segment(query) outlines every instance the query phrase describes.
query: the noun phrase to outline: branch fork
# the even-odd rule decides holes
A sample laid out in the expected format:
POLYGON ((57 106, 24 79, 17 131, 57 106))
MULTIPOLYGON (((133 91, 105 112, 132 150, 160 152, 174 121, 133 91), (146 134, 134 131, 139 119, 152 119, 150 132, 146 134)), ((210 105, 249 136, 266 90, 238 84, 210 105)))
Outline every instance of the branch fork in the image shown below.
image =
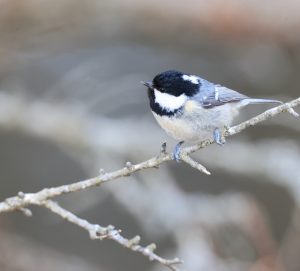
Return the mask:
MULTIPOLYGON (((121 235, 120 230, 117 230, 112 226, 103 227, 97 224, 93 224, 77 216, 71 212, 63 208, 51 199, 63 194, 84 190, 104 183, 116 179, 127 176, 138 171, 151 168, 156 168, 163 163, 173 159, 173 154, 166 152, 166 142, 161 147, 159 155, 138 164, 126 163, 125 167, 115 171, 106 173, 102 168, 98 176, 85 180, 61 186, 49 188, 45 188, 35 193, 27 193, 19 192, 17 196, 11 197, 6 199, 0 203, 0 214, 17 210, 23 212, 26 216, 31 216, 31 212, 27 207, 30 205, 37 205, 48 209, 62 218, 82 228, 88 232, 91 239, 110 239, 131 250, 138 252, 147 257, 150 261, 155 261, 167 267, 171 270, 176 271, 180 270, 176 265, 183 262, 177 258, 173 259, 165 259, 154 253, 156 246, 154 243, 144 247, 140 245, 140 237, 136 236, 131 239, 127 239, 121 235)), ((300 97, 292 101, 270 109, 261 114, 233 127, 228 128, 224 132, 224 137, 231 136, 240 132, 249 127, 257 124, 286 111, 296 117, 300 115, 294 111, 293 107, 300 105, 300 97)), ((181 160, 203 173, 210 175, 210 172, 202 165, 190 157, 191 154, 213 143, 213 140, 204 140, 198 144, 181 149, 180 156, 181 160)))

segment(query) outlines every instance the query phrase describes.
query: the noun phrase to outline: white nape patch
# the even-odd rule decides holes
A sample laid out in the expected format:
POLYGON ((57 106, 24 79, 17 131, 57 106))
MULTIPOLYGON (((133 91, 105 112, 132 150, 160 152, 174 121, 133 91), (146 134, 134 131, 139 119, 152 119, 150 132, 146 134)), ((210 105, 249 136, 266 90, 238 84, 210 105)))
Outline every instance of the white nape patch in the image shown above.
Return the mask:
POLYGON ((197 76, 193 75, 184 75, 182 76, 183 80, 188 81, 189 81, 194 84, 198 84, 199 82, 199 78, 197 76))
POLYGON ((167 93, 163 93, 155 89, 154 90, 155 102, 159 104, 162 108, 170 112, 180 108, 184 105, 187 100, 187 98, 185 94, 181 94, 181 95, 177 97, 173 95, 171 95, 167 93))

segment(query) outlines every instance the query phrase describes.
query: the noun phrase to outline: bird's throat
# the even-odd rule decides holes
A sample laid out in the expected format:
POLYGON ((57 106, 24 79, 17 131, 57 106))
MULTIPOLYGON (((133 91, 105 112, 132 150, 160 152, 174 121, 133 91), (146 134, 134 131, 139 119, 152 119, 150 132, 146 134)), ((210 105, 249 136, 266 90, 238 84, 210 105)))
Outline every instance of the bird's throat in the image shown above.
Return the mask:
POLYGON ((187 99, 187 97, 183 94, 179 96, 174 96, 167 93, 163 93, 155 89, 149 89, 148 91, 148 95, 150 102, 150 106, 152 110, 153 111, 157 114, 162 116, 163 115, 171 116, 177 113, 182 109, 187 99))

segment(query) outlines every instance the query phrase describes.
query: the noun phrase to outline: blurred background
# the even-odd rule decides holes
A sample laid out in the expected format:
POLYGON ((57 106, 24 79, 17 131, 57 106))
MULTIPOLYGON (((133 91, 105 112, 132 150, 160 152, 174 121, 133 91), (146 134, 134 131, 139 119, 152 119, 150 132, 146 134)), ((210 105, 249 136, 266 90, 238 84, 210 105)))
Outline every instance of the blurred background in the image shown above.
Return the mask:
MULTIPOLYGON (((167 141, 169 151, 176 144, 159 128, 150 112, 145 87, 140 84, 141 80, 151 80, 157 73, 169 69, 176 69, 201 76, 251 96, 280 99, 287 101, 299 96, 300 80, 300 2, 296 0, 266 1, 226 0, 198 1, 188 0, 184 1, 92 0, 0 0, 0 201, 19 192, 34 192, 43 188, 66 184, 97 175, 100 168, 110 171, 123 167, 126 161, 137 163, 158 154, 162 142, 167 141)), ((159 170, 151 169, 103 185, 99 187, 57 198, 61 205, 81 217, 104 226, 111 224, 121 229, 124 236, 128 238, 141 234, 143 246, 153 241, 158 245, 157 254, 171 258, 177 256, 185 261, 183 270, 246 271, 300 271, 300 163, 299 120, 288 114, 283 114, 227 139, 227 144, 222 148, 212 145, 193 155, 212 172, 212 176, 206 176, 184 164, 169 162, 162 165, 159 170)), ((161 270, 165 268, 111 241, 91 241, 85 231, 57 217, 45 209, 32 207, 33 217, 28 218, 17 212, 0 215, 0 271, 68 270, 77 271, 161 270)), ((244 110, 236 123, 264 111, 269 107, 255 105, 244 110)))

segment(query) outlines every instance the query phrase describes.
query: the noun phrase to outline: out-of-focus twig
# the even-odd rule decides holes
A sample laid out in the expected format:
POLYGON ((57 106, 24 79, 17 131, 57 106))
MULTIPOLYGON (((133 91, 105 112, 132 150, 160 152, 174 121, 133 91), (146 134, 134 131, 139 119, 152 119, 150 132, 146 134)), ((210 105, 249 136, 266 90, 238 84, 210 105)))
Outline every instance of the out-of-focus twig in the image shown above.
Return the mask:
POLYGON ((64 270, 81 271, 106 271, 108 270, 88 260, 85 260, 84 257, 76 257, 66 251, 60 251, 54 248, 49 247, 40 243, 35 242, 26 236, 22 236, 12 231, 4 226, 4 230, 1 224, 0 229, 0 255, 1 253, 0 262, 0 270, 30 271, 35 270, 40 270, 41 265, 43 267, 43 271, 64 270))

